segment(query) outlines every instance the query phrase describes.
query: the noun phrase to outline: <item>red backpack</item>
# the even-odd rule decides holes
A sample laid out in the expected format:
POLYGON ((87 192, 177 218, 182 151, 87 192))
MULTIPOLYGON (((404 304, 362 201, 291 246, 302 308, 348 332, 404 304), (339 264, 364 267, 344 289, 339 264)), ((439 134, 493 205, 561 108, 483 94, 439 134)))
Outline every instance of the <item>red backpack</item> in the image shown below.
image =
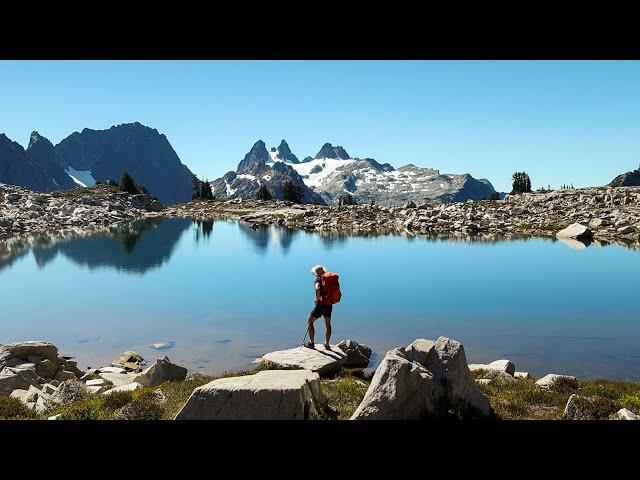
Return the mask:
POLYGON ((334 304, 339 302, 341 298, 341 294, 339 282, 339 275, 335 273, 331 272, 325 272, 320 277, 322 289, 321 299, 321 303, 326 304, 334 304))

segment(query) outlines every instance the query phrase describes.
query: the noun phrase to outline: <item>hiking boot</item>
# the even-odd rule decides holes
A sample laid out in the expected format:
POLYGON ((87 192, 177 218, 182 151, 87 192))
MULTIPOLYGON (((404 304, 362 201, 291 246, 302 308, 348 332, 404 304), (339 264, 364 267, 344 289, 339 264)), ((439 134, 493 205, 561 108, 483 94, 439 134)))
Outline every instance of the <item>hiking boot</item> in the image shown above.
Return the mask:
POLYGON ((331 348, 329 343, 324 343, 324 348, 327 350, 331 351, 331 348))
POLYGON ((315 349, 315 344, 310 341, 306 341, 302 344, 306 347, 311 349, 315 349))

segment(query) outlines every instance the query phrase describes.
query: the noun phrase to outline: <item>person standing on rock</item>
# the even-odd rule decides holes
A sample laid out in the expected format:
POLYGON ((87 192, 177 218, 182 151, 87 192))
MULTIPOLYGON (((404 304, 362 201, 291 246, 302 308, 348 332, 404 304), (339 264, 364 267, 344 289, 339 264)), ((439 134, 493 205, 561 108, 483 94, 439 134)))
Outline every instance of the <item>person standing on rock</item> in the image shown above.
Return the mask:
POLYGON ((324 344, 325 349, 331 349, 329 344, 332 332, 331 323, 333 304, 337 303, 341 300, 341 295, 338 274, 331 272, 327 272, 325 268, 321 265, 316 265, 311 269, 311 273, 315 276, 314 286, 315 296, 315 305, 307 320, 308 326, 309 341, 302 343, 309 348, 315 348, 314 339, 315 333, 314 322, 323 315, 326 328, 326 340, 324 344))

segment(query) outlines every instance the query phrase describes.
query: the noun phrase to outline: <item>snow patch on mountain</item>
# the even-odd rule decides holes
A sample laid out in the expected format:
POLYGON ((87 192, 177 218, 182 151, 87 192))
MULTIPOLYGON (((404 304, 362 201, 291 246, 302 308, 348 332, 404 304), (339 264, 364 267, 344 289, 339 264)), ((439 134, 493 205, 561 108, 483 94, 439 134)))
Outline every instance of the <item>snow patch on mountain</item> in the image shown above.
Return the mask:
POLYGON ((69 166, 65 169, 65 173, 78 185, 82 187, 87 187, 94 186, 96 182, 92 175, 92 172, 89 170, 79 171, 69 166))

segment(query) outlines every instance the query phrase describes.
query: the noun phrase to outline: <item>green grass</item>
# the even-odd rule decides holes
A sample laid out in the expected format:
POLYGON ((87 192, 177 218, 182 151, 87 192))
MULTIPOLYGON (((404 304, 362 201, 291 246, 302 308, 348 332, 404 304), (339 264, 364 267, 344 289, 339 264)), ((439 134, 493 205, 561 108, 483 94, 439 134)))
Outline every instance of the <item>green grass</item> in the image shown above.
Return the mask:
MULTIPOLYGON (((628 382, 598 379, 579 382, 567 380, 559 380, 550 391, 535 386, 535 378, 512 381, 495 380, 487 385, 479 385, 480 390, 488 397, 498 416, 506 420, 556 420, 562 418, 568 398, 574 393, 589 398, 588 402, 580 401, 581 409, 592 418, 605 419, 623 407, 640 414, 640 384, 628 382)), ((38 415, 16 399, 0 396, 0 419, 43 419, 60 413, 62 419, 81 420, 137 419, 142 420, 163 419, 168 420, 173 419, 195 389, 215 379, 254 374, 268 368, 261 364, 257 368, 235 372, 226 371, 219 377, 197 374, 188 380, 179 382, 166 382, 156 387, 139 389, 132 392, 119 392, 109 395, 87 394, 71 405, 65 406, 54 405, 49 411, 38 415), (154 392, 158 388, 166 399, 160 402, 154 392)), ((320 382, 322 391, 327 400, 327 408, 320 413, 322 419, 348 420, 362 401, 370 383, 370 375, 364 375, 362 370, 343 370, 331 378, 322 378, 320 382)), ((477 370, 471 373, 475 379, 486 378, 487 371, 477 370)))
POLYGON ((327 419, 348 420, 353 414, 364 397, 370 382, 362 377, 358 371, 352 372, 343 370, 333 378, 320 380, 322 391, 327 400, 328 408, 322 415, 322 418, 327 419))

